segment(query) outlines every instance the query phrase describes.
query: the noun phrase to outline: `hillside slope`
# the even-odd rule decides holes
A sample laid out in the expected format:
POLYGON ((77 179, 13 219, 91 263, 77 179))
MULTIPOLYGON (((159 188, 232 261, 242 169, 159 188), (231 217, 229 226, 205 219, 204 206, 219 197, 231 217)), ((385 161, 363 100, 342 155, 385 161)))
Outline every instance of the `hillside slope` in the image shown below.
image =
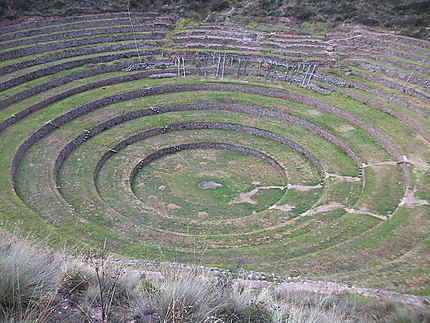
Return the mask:
POLYGON ((276 21, 280 19, 295 24, 305 22, 324 23, 331 27, 344 23, 358 23, 368 26, 389 28, 405 35, 426 39, 430 39, 430 1, 426 0, 362 0, 358 1, 312 0, 249 0, 245 1, 231 0, 182 0, 178 1, 170 0, 124 0, 114 1, 106 0, 84 1, 60 0, 1 0, 0 5, 0 18, 14 19, 26 16, 62 16, 92 13, 126 11, 129 3, 131 9, 135 11, 157 11, 167 13, 176 13, 182 15, 208 17, 212 14, 216 19, 241 20, 245 19, 249 21, 264 20, 276 21))

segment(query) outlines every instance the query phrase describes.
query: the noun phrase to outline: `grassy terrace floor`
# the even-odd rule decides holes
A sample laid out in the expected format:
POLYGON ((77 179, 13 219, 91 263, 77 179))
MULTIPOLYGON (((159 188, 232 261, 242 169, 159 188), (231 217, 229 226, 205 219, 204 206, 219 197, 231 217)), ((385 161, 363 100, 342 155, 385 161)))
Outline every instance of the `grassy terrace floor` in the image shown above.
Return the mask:
MULTIPOLYGON (((0 132, 0 173, 0 226, 11 231, 51 237, 53 247, 60 248, 66 243, 86 248, 102 246, 106 241, 119 257, 209 265, 234 269, 236 258, 244 259, 246 269, 307 276, 365 286, 427 295, 430 284, 430 253, 428 233, 430 226, 430 142, 397 117, 384 113, 365 101, 386 107, 413 122, 423 132, 430 132, 430 122, 425 116, 411 109, 410 104, 429 113, 429 88, 386 74, 384 70, 372 72, 355 63, 370 63, 382 69, 390 67, 388 62, 354 57, 370 49, 357 40, 358 50, 348 47, 332 36, 317 38, 329 60, 291 47, 292 57, 282 55, 268 44, 267 40, 282 42, 268 32, 259 31, 254 44, 247 41, 243 53, 240 46, 210 50, 214 54, 257 55, 248 59, 248 75, 229 73, 222 78, 210 73, 205 76, 190 72, 186 77, 151 79, 147 75, 167 72, 162 69, 149 69, 146 76, 139 70, 128 72, 102 69, 117 64, 117 60, 62 69, 51 74, 23 80, 0 93, 0 101, 50 81, 54 81, 74 73, 99 68, 101 74, 73 79, 32 95, 0 109, 0 122, 31 106, 41 105, 40 109, 16 120, 0 132), (344 82, 363 86, 332 85, 332 94, 321 94, 293 83, 263 77, 266 73, 258 62, 266 56, 287 62, 318 62, 317 72, 344 82), (180 145, 217 143, 243 148, 239 151, 209 148, 179 150, 180 145), (140 160, 173 146, 171 153, 157 156, 131 176, 140 160), (44 100, 94 82, 98 83, 46 104, 44 100), (67 146, 74 140, 80 143, 68 151, 56 175, 53 171, 67 146), (113 151, 120 143, 148 130, 151 134, 113 151), (26 147, 26 140, 40 129, 48 130, 26 147), (77 113, 65 123, 57 118, 71 112, 77 113), (193 129, 169 130, 179 125, 193 125, 193 129), (117 118, 98 132, 101 123, 117 118), (103 163, 95 179, 94 173, 101 159, 103 163), (250 150, 258 152, 260 157, 248 154, 250 150), (204 182, 216 186, 203 189, 204 182), (406 91, 397 91, 398 85, 406 87, 406 91), (133 79, 116 81, 133 74, 133 79), (15 173, 11 164, 18 160, 15 173)), ((141 49, 160 49, 163 55, 144 57, 145 61, 168 60, 172 54, 186 55, 186 71, 197 71, 198 62, 187 57, 208 51, 194 39, 192 48, 174 48, 188 45, 186 36, 178 43, 172 42, 176 34, 193 29, 182 19, 169 26, 160 39, 139 42, 141 49)), ((415 74, 417 81, 430 82, 428 66, 420 61, 428 48, 412 45, 411 57, 403 58, 409 40, 384 39, 384 47, 370 47, 375 54, 393 61, 392 70, 409 73, 414 66, 425 70, 415 74), (384 55, 384 49, 395 51, 399 55, 384 55), (401 67, 402 62, 410 64, 409 68, 401 67)), ((104 52, 80 55, 17 69, 0 77, 2 83, 61 63, 134 51, 119 48, 104 52)), ((60 28, 47 33, 40 27, 35 37, 81 29, 73 22, 58 24, 51 24, 60 28)), ((62 52, 50 51, 1 61, 1 67, 62 52)), ((105 45, 130 44, 131 30, 115 34, 118 40, 105 45)), ((128 26, 127 19, 105 18, 84 21, 94 23, 112 21, 112 26, 128 26)), ((137 63, 137 55, 119 60, 124 64, 137 63)), ((307 35, 297 35, 292 45, 307 41, 307 35)), ((211 31, 211 24, 202 24, 200 31, 211 31)), ((91 41, 92 35, 70 39, 91 41)), ((90 48, 97 45, 81 45, 79 49, 90 48)), ((252 34, 256 30, 249 29, 242 32, 252 34)), ((148 16, 143 25, 152 23, 148 16)), ((234 61, 228 68, 237 69, 234 61)), ((37 43, 21 46, 27 49, 37 43)), ((0 52, 22 48, 14 47, 0 52)))

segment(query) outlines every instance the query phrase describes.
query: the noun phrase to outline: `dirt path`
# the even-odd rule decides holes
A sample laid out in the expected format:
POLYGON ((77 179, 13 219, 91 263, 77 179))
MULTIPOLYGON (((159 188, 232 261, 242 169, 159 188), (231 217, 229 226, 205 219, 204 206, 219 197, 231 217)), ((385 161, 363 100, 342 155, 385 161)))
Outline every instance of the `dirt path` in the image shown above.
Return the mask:
POLYGON ((419 199, 416 197, 415 196, 416 190, 407 190, 402 200, 399 205, 399 206, 408 205, 414 205, 412 204, 419 205, 429 205, 428 201, 419 199))
POLYGON ((338 209, 342 209, 343 207, 340 203, 336 202, 331 202, 328 204, 319 206, 313 209, 310 209, 299 215, 302 216, 309 216, 314 215, 318 213, 326 212, 338 209))
POLYGON ((382 220, 388 220, 389 217, 387 216, 382 215, 378 214, 365 210, 361 210, 349 209, 345 208, 345 210, 347 213, 354 214, 360 214, 369 215, 378 218, 382 220))
POLYGON ((273 205, 268 208, 269 209, 275 209, 288 212, 289 211, 293 210, 295 207, 296 206, 287 205, 289 204, 286 204, 282 205, 273 205))
MULTIPOLYGON (((260 190, 275 189, 285 190, 290 189, 295 189, 301 191, 306 191, 319 188, 323 188, 321 184, 311 186, 299 185, 293 185, 289 184, 286 186, 265 186, 257 187, 252 190, 248 192, 242 193, 240 193, 238 197, 232 201, 228 203, 229 205, 233 204, 244 203, 249 203, 254 205, 258 203, 256 201, 252 199, 252 196, 258 193, 260 190)), ((278 208, 276 204, 269 208, 276 209, 281 209, 283 208, 278 208)))
POLYGON ((386 161, 384 162, 376 162, 367 164, 363 163, 363 168, 375 166, 393 165, 398 165, 399 163, 400 162, 392 161, 386 161))
POLYGON ((325 179, 332 178, 341 180, 350 181, 354 181, 358 182, 362 180, 360 179, 362 178, 349 176, 345 176, 329 173, 325 173, 325 179))

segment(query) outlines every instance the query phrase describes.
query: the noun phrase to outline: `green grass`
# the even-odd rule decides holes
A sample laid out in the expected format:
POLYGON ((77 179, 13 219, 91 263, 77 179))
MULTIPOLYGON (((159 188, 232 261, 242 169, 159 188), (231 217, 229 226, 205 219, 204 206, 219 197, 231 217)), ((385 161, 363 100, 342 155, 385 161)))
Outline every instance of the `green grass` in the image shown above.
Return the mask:
MULTIPOLYGON (((2 52, 7 52, 9 51, 23 49, 39 45, 43 45, 47 44, 47 45, 55 43, 59 43, 67 41, 70 41, 85 40, 93 38, 92 36, 82 36, 84 37, 66 38, 58 40, 41 42, 37 42, 25 45, 20 46, 12 47, 5 49, 0 50, 0 54, 2 52)), ((122 35, 129 35, 134 34, 139 35, 152 34, 152 32, 134 32, 136 33, 128 32, 120 32, 118 33, 111 33, 99 34, 98 36, 102 37, 105 36, 115 35, 118 37, 122 35)))
POLYGON ((430 296, 430 286, 426 286, 426 287, 416 290, 414 290, 408 291, 408 293, 419 296, 428 297, 430 296))
POLYGON ((372 212, 383 215, 390 215, 397 207, 403 195, 402 180, 401 172, 399 166, 395 166, 385 165, 386 166, 369 167, 365 169, 366 184, 363 191, 363 194, 355 207, 360 208, 364 208, 372 212))
MULTIPOLYGON (((102 169, 95 186, 92 176, 94 168, 101 156, 116 144, 138 132, 174 124, 205 121, 245 125, 281 135, 300 144, 320 161, 325 171, 342 176, 357 177, 359 169, 348 156, 327 140, 296 125, 270 118, 237 112, 212 110, 172 112, 140 118, 114 126, 89 139, 69 155, 60 169, 58 193, 53 184, 52 167, 62 147, 86 130, 109 118, 142 109, 177 104, 209 103, 242 104, 281 112, 307 120, 329 131, 342 140, 366 163, 392 161, 393 157, 374 137, 355 124, 315 107, 286 100, 240 92, 190 91, 147 96, 110 105, 80 116, 44 137, 25 154, 16 174, 17 194, 11 189, 9 171, 0 172, 0 227, 21 233, 36 231, 41 236, 48 236, 53 246, 60 247, 67 243, 86 248, 101 246, 107 240, 118 256, 209 265, 232 269, 238 257, 245 259, 245 268, 314 277, 427 295, 430 256, 428 252, 429 205, 408 204, 401 206, 403 176, 398 165, 373 166, 365 168, 366 182, 332 178, 322 180, 317 170, 303 155, 267 138, 218 129, 202 129, 165 133, 132 144, 112 156, 102 169), (322 186, 308 190, 271 188, 260 190, 250 197, 255 203, 237 202, 240 195, 259 187, 284 185, 280 175, 272 168, 257 158, 231 152, 207 149, 181 151, 158 159, 144 166, 129 184, 129 175, 136 163, 147 155, 162 148, 190 142, 224 142, 261 151, 274 159, 286 170, 289 185, 322 186), (391 217, 387 221, 368 215, 345 212, 352 208, 391 217), (203 191, 198 185, 203 181, 214 181, 224 186, 203 191), (270 206, 286 207, 281 210, 270 206)), ((141 79, 98 88, 71 96, 44 108, 17 122, 0 133, 0 167, 7 171, 17 148, 25 139, 47 122, 85 103, 126 91, 171 84, 233 84, 301 95, 333 106, 366 122, 386 137, 399 151, 410 159, 411 186, 417 199, 430 201, 430 156, 428 143, 395 118, 342 94, 321 95, 298 86, 254 76, 217 78, 191 75, 180 79, 141 79)), ((127 74, 117 71, 76 80, 18 102, 0 111, 1 119, 56 94, 86 83, 127 74)), ((429 132, 430 122, 405 108, 350 87, 351 93, 384 105, 409 118, 429 132)), ((86 68, 79 67, 27 82, 2 92, 0 100, 23 90, 86 68)), ((172 37, 192 21, 181 18, 165 36, 161 49, 175 50, 172 37)), ((70 60, 66 59, 20 70, 1 76, 1 81, 70 60)), ((393 90, 384 85, 351 76, 347 78, 392 96, 393 90)), ((344 79, 342 69, 331 67, 320 71, 344 79)), ((399 98, 426 108, 425 103, 400 92, 399 98)), ((335 62, 346 69, 362 70, 346 60, 335 62)), ((8 64, 44 55, 30 55, 1 63, 8 64)), ((262 25, 255 28, 277 29, 275 25, 262 25)), ((318 28, 310 24, 306 28, 319 33, 318 28)), ((318 57, 303 57, 304 61, 318 57)), ((396 57, 399 61, 414 62, 396 57)), ((415 88, 424 94, 426 89, 415 88)), ((372 60, 372 64, 385 65, 372 60)))
MULTIPOLYGON (((4 34, 14 34, 20 31, 25 30, 40 30, 47 27, 61 26, 65 26, 78 23, 80 22, 72 21, 74 22, 69 22, 58 24, 53 24, 48 26, 38 27, 25 28, 18 31, 9 32, 4 34)), ((128 25, 129 21, 127 17, 123 17, 125 18, 108 18, 96 19, 84 20, 84 22, 92 22, 103 21, 120 20, 124 20, 128 25)))

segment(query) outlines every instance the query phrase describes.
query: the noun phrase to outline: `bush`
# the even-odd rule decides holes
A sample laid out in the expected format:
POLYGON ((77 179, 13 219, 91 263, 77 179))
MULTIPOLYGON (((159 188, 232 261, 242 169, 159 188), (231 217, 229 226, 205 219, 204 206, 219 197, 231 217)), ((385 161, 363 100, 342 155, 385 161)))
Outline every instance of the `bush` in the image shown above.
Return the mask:
POLYGON ((68 295, 81 294, 87 290, 90 285, 91 273, 85 271, 80 268, 75 266, 67 270, 67 271, 61 285, 61 290, 64 295, 68 295))
POLYGON ((273 322, 273 315, 270 307, 274 302, 271 292, 267 289, 263 289, 259 291, 256 291, 248 286, 236 285, 224 291, 222 308, 221 306, 218 314, 223 321, 231 323, 236 322, 247 322, 251 323, 266 322, 273 322))
POLYGON ((75 268, 71 275, 69 275, 69 282, 66 286, 72 287, 71 291, 78 294, 71 297, 76 299, 74 303, 84 305, 85 311, 81 305, 78 309, 88 317, 89 317, 92 308, 99 308, 101 312, 101 316, 102 322, 112 321, 114 316, 119 316, 124 315, 123 310, 129 311, 140 295, 140 275, 134 272, 126 270, 118 266, 113 265, 110 261, 108 253, 103 249, 99 253, 87 255, 86 259, 87 265, 81 265, 75 268))
POLYGON ((216 290, 215 285, 213 280, 207 277, 199 275, 195 272, 191 271, 185 271, 183 272, 169 272, 165 274, 165 278, 156 286, 157 290, 152 295, 148 295, 148 301, 157 312, 162 322, 203 322, 215 312, 217 304, 219 300, 219 294, 216 290))
POLYGON ((272 322, 272 316, 270 312, 264 305, 258 304, 251 304, 238 311, 232 311, 220 312, 219 315, 222 319, 222 322, 229 323, 241 322, 254 323, 267 322, 272 322))
POLYGON ((124 269, 109 261, 108 256, 105 252, 87 257, 87 264, 77 263, 73 260, 60 262, 58 256, 48 256, 22 242, 14 240, 13 244, 0 248, 0 322, 32 321, 57 322, 61 321, 74 322, 89 321, 120 322, 134 321, 138 322, 181 323, 234 323, 238 322, 255 323, 283 323, 288 322, 301 323, 316 322, 320 323, 353 322, 430 322, 430 308, 426 307, 414 307, 390 301, 354 296, 347 294, 331 296, 308 292, 288 291, 281 285, 271 285, 271 287, 253 287, 246 285, 234 275, 208 276, 192 270, 169 271, 161 274, 147 273, 147 279, 142 279, 142 271, 124 269), (64 276, 60 267, 64 263, 68 268, 64 276))
POLYGON ((140 289, 140 276, 132 272, 126 271, 119 268, 114 268, 113 266, 109 266, 100 270, 98 278, 96 273, 92 272, 88 275, 82 275, 89 280, 87 288, 83 292, 84 296, 90 303, 101 304, 102 302, 102 296, 114 306, 120 306, 134 302, 138 297, 140 289))
POLYGON ((295 18, 297 18, 299 20, 305 21, 310 19, 314 14, 312 10, 306 6, 302 5, 300 5, 297 9, 295 16, 295 18))
POLYGON ((12 1, 12 7, 15 9, 20 10, 24 10, 28 8, 30 4, 30 1, 28 0, 16 0, 12 1))
POLYGON ((318 294, 310 292, 296 291, 287 291, 275 297, 280 305, 275 311, 278 318, 275 322, 281 322, 287 318, 293 322, 328 322, 346 322, 358 320, 358 318, 351 320, 350 319, 354 314, 354 308, 353 304, 346 302, 341 297, 318 294))
POLYGON ((24 243, 16 243, 6 247, 0 247, 0 318, 21 317, 40 305, 42 301, 47 301, 48 297, 56 290, 60 282, 61 278, 60 270, 58 262, 42 253, 37 252, 24 243))
POLYGON ((221 11, 226 9, 230 7, 230 4, 228 0, 215 0, 214 2, 213 0, 211 7, 212 11, 221 11))
POLYGON ((66 5, 64 1, 62 0, 56 0, 53 5, 55 9, 60 9, 65 7, 66 5))

